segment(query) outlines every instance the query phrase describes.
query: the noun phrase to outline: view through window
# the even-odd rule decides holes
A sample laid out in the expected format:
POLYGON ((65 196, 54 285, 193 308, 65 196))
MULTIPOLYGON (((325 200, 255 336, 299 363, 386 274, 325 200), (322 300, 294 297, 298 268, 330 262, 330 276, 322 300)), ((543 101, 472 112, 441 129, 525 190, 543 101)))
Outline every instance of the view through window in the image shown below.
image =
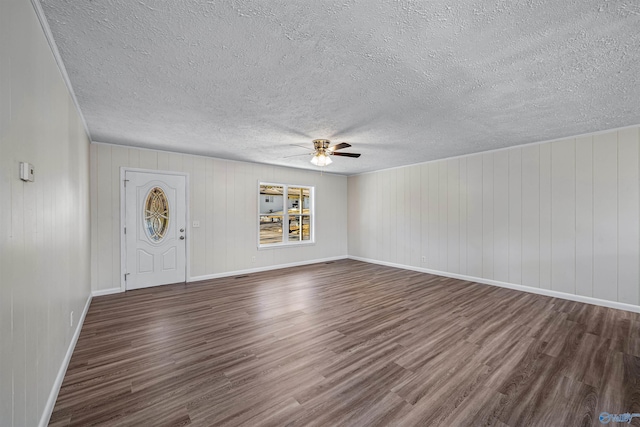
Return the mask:
POLYGON ((279 184, 259 183, 259 246, 281 245, 307 243, 313 243, 313 187, 279 184))

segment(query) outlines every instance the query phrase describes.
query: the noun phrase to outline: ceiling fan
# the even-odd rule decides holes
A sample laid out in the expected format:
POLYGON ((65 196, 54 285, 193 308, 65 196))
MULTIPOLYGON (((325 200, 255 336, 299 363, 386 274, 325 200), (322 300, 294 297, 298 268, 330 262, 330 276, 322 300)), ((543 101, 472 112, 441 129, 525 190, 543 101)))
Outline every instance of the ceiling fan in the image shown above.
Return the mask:
POLYGON ((360 157, 361 153, 356 153, 338 152, 338 151, 352 146, 349 143, 343 142, 330 146, 331 141, 327 139, 315 139, 313 142, 314 149, 311 154, 313 155, 311 163, 317 166, 326 166, 332 163, 330 156, 340 156, 356 158, 360 157))

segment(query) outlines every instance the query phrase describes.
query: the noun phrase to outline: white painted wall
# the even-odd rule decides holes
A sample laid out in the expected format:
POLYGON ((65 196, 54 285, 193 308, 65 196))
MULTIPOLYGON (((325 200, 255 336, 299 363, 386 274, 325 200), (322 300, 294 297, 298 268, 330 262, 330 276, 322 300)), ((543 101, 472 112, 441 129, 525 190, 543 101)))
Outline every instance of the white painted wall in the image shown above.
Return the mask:
POLYGON ((91 168, 92 264, 92 287, 96 292, 110 292, 120 287, 120 167, 126 167, 183 172, 189 173, 190 223, 200 221, 200 228, 189 228, 190 262, 190 276, 197 279, 215 275, 229 274, 244 270, 347 256, 347 178, 343 176, 289 168, 223 160, 206 157, 93 143, 90 150, 91 168), (315 186, 316 208, 316 245, 257 250, 258 181, 315 186))
POLYGON ((0 1, 0 426, 36 426, 45 412, 50 399, 68 350, 73 341, 81 315, 90 295, 90 267, 89 182, 88 173, 89 143, 82 124, 31 3, 23 0, 0 1), (33 163, 36 173, 35 182, 25 183, 18 179, 18 166, 21 161, 33 163), (74 326, 70 326, 70 311, 75 313, 74 326))
POLYGON ((349 255, 377 261, 462 275, 640 306, 640 201, 640 127, 625 129, 443 160, 349 177, 349 255))

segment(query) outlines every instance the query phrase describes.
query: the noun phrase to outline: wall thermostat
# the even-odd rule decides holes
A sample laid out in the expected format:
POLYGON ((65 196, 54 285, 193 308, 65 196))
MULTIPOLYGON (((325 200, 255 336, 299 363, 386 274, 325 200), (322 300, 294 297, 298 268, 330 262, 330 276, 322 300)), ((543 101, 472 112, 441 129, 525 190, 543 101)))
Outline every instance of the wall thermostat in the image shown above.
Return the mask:
POLYGON ((20 165, 20 179, 24 181, 28 181, 33 182, 34 180, 34 166, 30 164, 25 162, 21 162, 20 165))

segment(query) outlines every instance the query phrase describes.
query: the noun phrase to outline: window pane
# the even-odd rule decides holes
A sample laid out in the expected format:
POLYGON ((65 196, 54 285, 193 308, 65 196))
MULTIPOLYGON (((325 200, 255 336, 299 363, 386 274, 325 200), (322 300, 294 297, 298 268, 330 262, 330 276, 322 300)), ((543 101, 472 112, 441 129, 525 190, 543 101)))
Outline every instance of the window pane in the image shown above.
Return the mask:
POLYGON ((310 216, 302 216, 302 240, 310 240, 311 231, 311 227, 310 216))
POLYGON ((310 212, 310 189, 308 188, 303 188, 302 195, 302 204, 303 214, 309 214, 310 212))
MULTIPOLYGON (((283 215, 283 186, 260 185, 260 209, 259 211, 260 215, 283 215)), ((261 222, 262 224, 262 217, 261 222)))
POLYGON ((302 206, 302 196, 303 188, 289 187, 288 192, 288 209, 290 214, 299 214, 302 206))
POLYGON ((281 243, 283 240, 283 234, 282 225, 283 217, 274 215, 260 215, 260 244, 281 243))
POLYGON ((293 242, 301 240, 300 235, 300 217, 296 215, 289 215, 289 228, 288 230, 289 234, 288 238, 290 242, 293 242))

